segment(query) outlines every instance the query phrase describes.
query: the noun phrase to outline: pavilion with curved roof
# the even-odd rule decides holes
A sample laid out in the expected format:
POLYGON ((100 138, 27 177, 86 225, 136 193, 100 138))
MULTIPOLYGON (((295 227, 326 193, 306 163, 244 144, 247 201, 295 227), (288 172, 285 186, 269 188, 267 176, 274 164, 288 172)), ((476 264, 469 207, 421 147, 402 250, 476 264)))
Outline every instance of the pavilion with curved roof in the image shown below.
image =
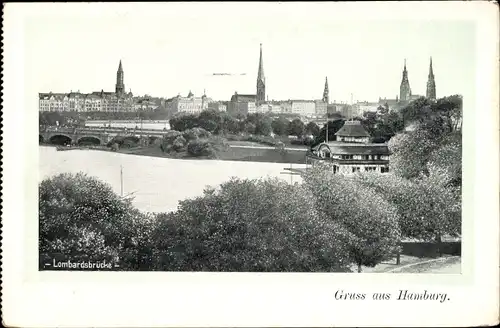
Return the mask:
POLYGON ((389 171, 389 150, 386 143, 370 143, 370 135, 363 126, 360 121, 346 121, 341 129, 335 134, 336 140, 321 143, 313 148, 307 155, 309 163, 313 165, 320 163, 325 163, 332 169, 333 173, 346 174, 350 174, 358 172, 364 172, 373 171, 381 173, 385 173, 389 171))

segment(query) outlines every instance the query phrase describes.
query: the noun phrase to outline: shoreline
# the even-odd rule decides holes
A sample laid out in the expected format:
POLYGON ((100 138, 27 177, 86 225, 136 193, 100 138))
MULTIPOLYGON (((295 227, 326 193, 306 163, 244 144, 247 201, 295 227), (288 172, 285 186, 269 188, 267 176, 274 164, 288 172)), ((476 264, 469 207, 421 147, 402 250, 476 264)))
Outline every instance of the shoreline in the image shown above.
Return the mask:
POLYGON ((141 146, 130 148, 123 148, 115 151, 108 147, 95 145, 83 146, 73 146, 65 148, 65 146, 59 145, 40 143, 39 146, 50 147, 54 147, 59 151, 82 150, 91 150, 130 155, 185 160, 210 160, 233 161, 291 164, 305 165, 305 151, 302 149, 291 149, 284 155, 278 151, 271 147, 253 147, 234 145, 230 146, 226 151, 221 151, 217 152, 217 157, 213 158, 205 156, 196 157, 187 155, 185 152, 179 153, 165 153, 157 146, 141 146))

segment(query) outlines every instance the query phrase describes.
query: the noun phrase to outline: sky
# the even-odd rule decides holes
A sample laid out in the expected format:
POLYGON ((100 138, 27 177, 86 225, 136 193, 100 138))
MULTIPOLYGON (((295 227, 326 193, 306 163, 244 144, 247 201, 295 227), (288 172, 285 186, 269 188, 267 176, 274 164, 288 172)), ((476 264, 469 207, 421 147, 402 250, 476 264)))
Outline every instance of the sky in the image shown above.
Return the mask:
POLYGON ((125 87, 136 95, 148 94, 160 97, 171 97, 178 94, 187 95, 190 90, 196 95, 206 94, 216 100, 229 100, 233 93, 255 94, 259 54, 259 43, 263 43, 263 56, 267 96, 271 99, 321 99, 326 76, 328 78, 331 101, 342 102, 357 101, 377 101, 379 97, 395 98, 399 91, 405 57, 412 94, 425 95, 430 56, 432 56, 438 97, 454 94, 470 95, 475 84, 475 26, 472 21, 431 18, 421 15, 398 14, 394 11, 368 12, 358 5, 355 10, 345 10, 333 4, 314 3, 309 6, 288 4, 229 4, 172 3, 153 6, 122 7, 87 4, 59 6, 47 6, 27 16, 24 21, 24 46, 25 78, 33 95, 39 92, 101 91, 114 91, 118 64, 122 59, 125 87), (235 76, 213 76, 212 73, 231 73, 235 76))

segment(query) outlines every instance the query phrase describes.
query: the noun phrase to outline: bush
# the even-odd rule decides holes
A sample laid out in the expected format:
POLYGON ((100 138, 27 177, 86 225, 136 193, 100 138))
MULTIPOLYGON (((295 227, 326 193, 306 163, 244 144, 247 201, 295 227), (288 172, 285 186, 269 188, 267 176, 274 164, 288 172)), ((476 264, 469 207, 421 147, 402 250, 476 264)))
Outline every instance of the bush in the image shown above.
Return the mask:
POLYGON ((461 193, 459 187, 450 186, 451 176, 446 169, 430 166, 430 176, 412 180, 399 177, 394 174, 383 175, 375 174, 368 174, 360 175, 355 178, 367 188, 371 188, 396 207, 398 213, 398 219, 403 236, 433 242, 440 242, 443 235, 459 236, 461 231, 461 193))
POLYGON ((193 128, 191 129, 185 130, 182 134, 183 137, 188 141, 189 141, 202 138, 209 138, 212 134, 208 131, 202 128, 193 128))
POLYGON ((316 199, 316 205, 319 211, 324 218, 335 222, 346 231, 345 237, 350 258, 358 267, 358 273, 363 265, 372 267, 393 256, 397 252, 401 236, 396 208, 376 192, 351 178, 336 174, 321 168, 312 168, 304 177, 305 184, 316 199))
POLYGON ((181 202, 177 212, 158 216, 158 226, 154 231, 156 270, 207 271, 251 271, 265 272, 288 271, 300 272, 329 271, 341 272, 349 271, 348 253, 343 242, 343 230, 330 220, 322 219, 316 211, 314 201, 309 192, 299 185, 291 185, 277 179, 269 180, 243 180, 233 179, 216 189, 207 189, 202 197, 181 202))
POLYGON ((173 144, 175 140, 179 137, 182 137, 183 135, 182 133, 178 131, 170 130, 163 136, 160 147, 163 152, 169 153, 173 151, 173 144))
POLYGON ((178 152, 182 151, 186 149, 187 142, 185 138, 182 136, 178 136, 174 141, 172 146, 174 150, 178 152))
POLYGON ((188 142, 187 150, 188 154, 194 157, 198 157, 205 156, 212 158, 216 156, 215 150, 209 140, 205 139, 195 139, 188 142))
POLYGON ((56 254, 66 254, 71 255, 71 261, 89 260, 100 261, 106 260, 110 262, 120 260, 120 266, 138 269, 139 259, 147 256, 147 248, 151 248, 148 226, 147 220, 153 220, 132 207, 130 200, 124 199, 113 192, 111 186, 85 174, 61 174, 42 181, 39 186, 39 248, 40 258, 50 257, 56 254), (123 262, 124 254, 129 254, 127 263, 123 262))
POLYGON ((133 140, 128 138, 127 138, 123 140, 121 147, 127 148, 131 148, 139 146, 138 145, 138 141, 133 140))

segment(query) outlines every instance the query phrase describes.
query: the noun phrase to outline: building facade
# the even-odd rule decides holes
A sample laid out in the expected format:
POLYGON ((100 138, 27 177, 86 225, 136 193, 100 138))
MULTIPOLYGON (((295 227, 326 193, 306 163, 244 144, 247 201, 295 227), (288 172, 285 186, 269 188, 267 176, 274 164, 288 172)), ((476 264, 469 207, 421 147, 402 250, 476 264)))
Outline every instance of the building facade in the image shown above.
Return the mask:
POLYGON ((88 94, 70 91, 70 93, 39 93, 39 111, 54 111, 89 112, 97 112, 102 111, 107 112, 134 111, 134 102, 132 92, 126 93, 124 83, 124 75, 121 60, 117 72, 117 80, 115 86, 115 92, 110 92, 98 91, 88 94))
POLYGON ((359 121, 346 121, 344 125, 336 134, 337 141, 324 142, 316 146, 307 154, 308 160, 313 166, 318 165, 324 165, 335 174, 343 174, 347 175, 362 172, 372 172, 385 173, 389 172, 389 150, 387 144, 379 144, 369 143, 370 136, 359 121))
POLYGON ((326 116, 328 103, 323 100, 316 100, 315 103, 315 115, 318 117, 322 117, 326 116))
POLYGON ((227 110, 227 104, 223 102, 217 101, 212 101, 208 103, 208 109, 212 109, 217 110, 222 112, 226 112, 227 110))
POLYGON ((316 106, 314 101, 310 100, 291 100, 291 113, 306 117, 311 117, 315 115, 316 111, 316 106))
POLYGON ((238 94, 236 91, 235 94, 232 96, 227 108, 228 113, 235 115, 240 114, 247 114, 256 111, 256 95, 242 94, 238 94))
POLYGON ((134 99, 133 106, 135 111, 154 111, 158 106, 157 102, 151 98, 149 97, 138 97, 134 99))
POLYGON ((200 97, 195 97, 193 93, 190 91, 186 98, 179 95, 175 97, 170 99, 166 102, 166 106, 167 110, 171 111, 171 113, 198 113, 204 110, 208 109, 209 99, 204 95, 200 97))

